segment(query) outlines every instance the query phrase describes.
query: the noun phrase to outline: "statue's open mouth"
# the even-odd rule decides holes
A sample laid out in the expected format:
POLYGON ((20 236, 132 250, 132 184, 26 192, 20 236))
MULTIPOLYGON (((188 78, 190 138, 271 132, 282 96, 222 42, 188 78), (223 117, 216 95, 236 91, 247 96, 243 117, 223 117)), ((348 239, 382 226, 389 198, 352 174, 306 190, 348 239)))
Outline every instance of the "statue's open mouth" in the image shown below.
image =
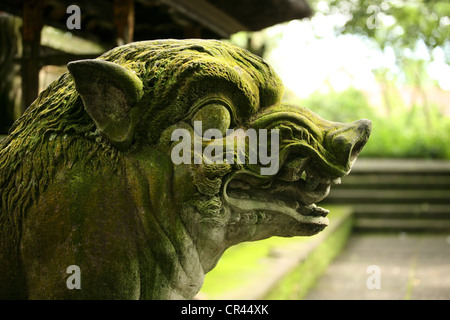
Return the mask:
POLYGON ((328 123, 323 120, 317 119, 313 122, 321 125, 320 129, 309 120, 301 117, 296 113, 275 113, 257 119, 258 126, 273 127, 280 129, 279 170, 275 175, 259 175, 259 167, 250 165, 231 174, 225 182, 223 190, 224 200, 231 208, 233 213, 231 221, 245 219, 248 223, 263 224, 267 222, 280 225, 279 230, 287 230, 281 233, 282 236, 295 235, 311 235, 321 231, 328 225, 327 210, 316 205, 328 195, 331 185, 340 183, 340 179, 348 174, 354 162, 368 139, 371 129, 370 121, 363 119, 348 124, 328 123))
POLYGON ((262 176, 246 170, 235 172, 226 182, 224 190, 225 199, 227 203, 241 212, 265 213, 254 215, 254 223, 262 223, 273 220, 275 216, 281 214, 291 218, 292 223, 310 224, 315 225, 318 233, 330 223, 327 217, 329 211, 316 205, 316 203, 322 200, 328 195, 331 185, 340 183, 340 177, 327 177, 321 176, 311 168, 311 158, 287 158, 276 176, 262 176))

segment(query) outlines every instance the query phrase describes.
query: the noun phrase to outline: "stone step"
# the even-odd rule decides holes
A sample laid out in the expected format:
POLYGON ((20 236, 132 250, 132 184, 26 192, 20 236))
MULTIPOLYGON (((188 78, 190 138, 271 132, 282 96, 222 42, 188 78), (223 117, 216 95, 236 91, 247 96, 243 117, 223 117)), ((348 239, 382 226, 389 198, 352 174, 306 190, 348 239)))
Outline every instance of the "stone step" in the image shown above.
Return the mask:
POLYGON ((408 218, 421 219, 450 219, 450 205, 444 205, 423 203, 421 204, 359 204, 353 206, 354 214, 355 218, 373 218, 396 219, 404 219, 408 218))
POLYGON ((346 246, 339 256, 331 263, 324 274, 313 289, 309 291, 305 299, 320 300, 334 299, 349 300, 400 300, 404 299, 421 300, 450 300, 450 278, 448 274, 450 262, 450 239, 447 234, 387 233, 353 233, 346 246), (380 281, 375 281, 377 276, 380 281))
POLYGON ((423 203, 425 204, 362 204, 353 206, 355 219, 354 230, 367 232, 376 231, 419 232, 450 232, 450 205, 440 205, 423 203))
POLYGON ((382 230, 384 232, 406 232, 410 233, 423 232, 428 232, 437 233, 450 232, 450 219, 412 219, 414 218, 406 219, 384 218, 356 218, 354 222, 353 230, 357 232, 370 232, 382 230))
POLYGON ((401 189, 405 190, 416 189, 441 189, 450 190, 450 173, 443 172, 439 174, 358 174, 350 175, 342 179, 342 185, 333 186, 333 189, 401 189))
POLYGON ((355 163, 352 169, 351 175, 360 174, 358 173, 369 174, 391 173, 398 174, 403 173, 426 174, 435 173, 440 174, 444 172, 448 174, 450 171, 450 161, 446 160, 424 160, 420 159, 416 160, 412 159, 368 159, 360 158, 355 163))
POLYGON ((382 204, 405 203, 419 203, 442 204, 450 204, 450 194, 449 190, 419 189, 408 190, 400 189, 340 189, 332 188, 329 195, 327 197, 322 203, 331 204, 357 204, 378 203, 382 204))
POLYGON ((355 220, 354 227, 356 231, 396 231, 413 232, 417 231, 434 232, 450 232, 450 161, 420 160, 409 160, 359 159, 355 164, 350 175, 342 179, 342 184, 333 186, 329 195, 322 203, 326 205, 335 204, 348 204, 353 206, 355 220))

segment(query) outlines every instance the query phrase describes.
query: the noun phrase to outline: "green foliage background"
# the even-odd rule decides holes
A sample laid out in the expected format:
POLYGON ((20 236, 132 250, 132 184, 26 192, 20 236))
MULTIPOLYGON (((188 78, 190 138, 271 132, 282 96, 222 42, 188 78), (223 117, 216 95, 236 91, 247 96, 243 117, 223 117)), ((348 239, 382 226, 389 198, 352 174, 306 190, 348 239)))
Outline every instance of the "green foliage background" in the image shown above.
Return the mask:
POLYGON ((441 106, 427 102, 427 88, 438 86, 431 81, 426 72, 427 64, 433 60, 432 51, 439 46, 444 52, 445 63, 450 63, 450 2, 439 0, 391 0, 387 1, 377 0, 311 0, 310 2, 318 14, 343 14, 346 18, 345 24, 336 27, 336 34, 353 34, 369 39, 382 50, 389 46, 393 51, 400 74, 395 74, 389 69, 379 69, 373 71, 384 89, 385 99, 385 110, 376 109, 368 103, 363 93, 351 88, 341 93, 331 92, 325 95, 314 94, 303 102, 321 115, 342 121, 353 121, 360 117, 370 118, 373 122, 373 133, 361 156, 380 157, 425 158, 441 158, 450 159, 450 117, 442 112, 441 106), (397 94, 387 96, 387 91, 394 92, 399 85, 408 85, 421 94, 425 103, 419 104, 413 101, 412 105, 406 106, 397 94), (429 53, 430 59, 413 57, 411 53, 416 49, 419 43, 424 43, 429 53), (385 23, 386 18, 390 18, 391 23, 385 23))
MULTIPOLYGON (((439 90, 437 82, 429 77, 427 68, 435 58, 433 50, 438 49, 444 54, 444 62, 450 65, 450 1, 446 0, 320 0, 308 0, 315 13, 311 21, 317 16, 328 18, 335 15, 342 17, 341 23, 334 26, 335 36, 350 34, 359 37, 382 53, 387 49, 394 53, 396 68, 392 69, 385 66, 380 66, 372 71, 381 89, 380 98, 384 102, 377 106, 370 104, 365 93, 354 88, 350 88, 342 92, 337 92, 329 85, 329 92, 317 91, 305 99, 300 99, 292 92, 288 92, 286 102, 297 103, 309 108, 324 118, 334 121, 347 122, 363 118, 372 119, 373 126, 371 138, 361 153, 362 157, 423 158, 450 159, 450 115, 445 113, 444 103, 431 103, 429 88, 439 90), (400 95, 400 89, 411 89, 411 102, 407 105, 400 95), (415 54, 420 47, 422 51, 421 55, 415 54)), ((268 37, 268 33, 252 33, 238 35, 232 39, 237 45, 247 46, 249 50, 264 57, 270 55, 270 51, 277 47, 279 40, 283 37, 282 32, 268 37), (255 47, 255 42, 261 43, 255 47)), ((321 34, 314 31, 317 39, 321 39, 321 34)), ((315 31, 315 25, 311 23, 310 28, 315 31)), ((301 21, 308 23, 308 19, 301 21)))
POLYGON ((443 115, 438 105, 431 105, 427 115, 424 115, 423 106, 418 106, 409 110, 401 108, 395 108, 388 117, 380 110, 370 105, 364 93, 352 87, 342 92, 331 91, 327 94, 315 93, 306 99, 296 101, 300 104, 306 106, 326 119, 342 122, 349 122, 364 118, 371 119, 373 124, 372 135, 360 156, 376 158, 382 157, 401 158, 431 158, 450 159, 450 118, 443 115))

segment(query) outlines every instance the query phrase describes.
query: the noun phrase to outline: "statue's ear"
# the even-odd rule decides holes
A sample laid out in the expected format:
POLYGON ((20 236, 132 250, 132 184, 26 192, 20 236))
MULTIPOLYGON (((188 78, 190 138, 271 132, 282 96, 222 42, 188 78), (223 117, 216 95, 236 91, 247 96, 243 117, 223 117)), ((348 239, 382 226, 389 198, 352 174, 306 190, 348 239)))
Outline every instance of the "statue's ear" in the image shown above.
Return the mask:
POLYGON ((130 70, 117 64, 101 60, 81 60, 68 63, 68 68, 74 80, 76 89, 83 101, 85 110, 93 120, 98 130, 108 138, 112 144, 121 149, 127 148, 133 140, 134 128, 139 115, 135 107, 143 94, 143 85, 141 80, 130 70))

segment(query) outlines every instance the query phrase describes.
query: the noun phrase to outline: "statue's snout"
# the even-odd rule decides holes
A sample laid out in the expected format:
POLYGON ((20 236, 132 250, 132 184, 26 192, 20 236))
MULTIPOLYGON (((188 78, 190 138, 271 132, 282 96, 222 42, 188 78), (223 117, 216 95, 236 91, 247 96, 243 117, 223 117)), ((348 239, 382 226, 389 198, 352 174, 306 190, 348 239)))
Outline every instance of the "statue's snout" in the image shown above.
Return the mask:
MULTIPOLYGON (((332 122, 324 119, 307 108, 300 106, 283 105, 279 107, 275 106, 269 109, 260 117, 253 122, 253 126, 259 128, 270 127, 278 128, 280 132, 281 153, 285 153, 284 158, 288 157, 291 159, 297 156, 302 159, 312 158, 311 164, 318 173, 335 177, 340 177, 348 174, 355 160, 362 150, 369 138, 372 125, 370 120, 363 119, 349 123, 332 122)), ((302 160, 301 163, 306 162, 302 160)))
POLYGON ((329 131, 325 138, 325 144, 329 146, 330 149, 340 164, 345 167, 350 168, 352 164, 363 148, 370 136, 372 124, 370 120, 362 119, 351 123, 336 123, 335 128, 329 131))

